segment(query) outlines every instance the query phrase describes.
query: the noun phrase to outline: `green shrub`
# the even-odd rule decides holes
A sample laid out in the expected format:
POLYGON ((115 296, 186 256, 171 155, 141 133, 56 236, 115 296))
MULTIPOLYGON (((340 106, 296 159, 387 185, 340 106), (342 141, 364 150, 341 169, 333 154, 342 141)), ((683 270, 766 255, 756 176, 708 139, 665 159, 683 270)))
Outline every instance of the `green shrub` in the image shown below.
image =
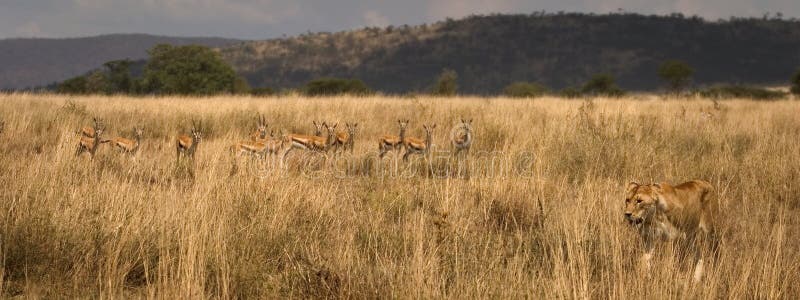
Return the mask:
POLYGON ((741 85, 721 85, 708 88, 700 91, 700 95, 707 98, 719 99, 730 98, 745 98, 759 100, 773 100, 782 98, 786 96, 785 92, 771 90, 757 87, 741 85))
POLYGON ((309 96, 327 96, 347 94, 354 95, 366 95, 372 93, 365 83, 360 80, 356 79, 326 78, 314 79, 305 85, 304 93, 309 96))
POLYGON ((581 96, 581 91, 578 89, 574 87, 566 87, 559 92, 560 97, 571 98, 577 98, 581 96))
POLYGON ((503 91, 504 95, 510 97, 528 98, 532 98, 539 97, 545 95, 548 91, 546 87, 537 83, 515 82, 505 87, 503 91))
POLYGON ((593 77, 584 85, 581 91, 582 94, 597 96, 607 96, 618 97, 624 95, 624 91, 616 85, 614 77, 608 74, 598 74, 593 77))

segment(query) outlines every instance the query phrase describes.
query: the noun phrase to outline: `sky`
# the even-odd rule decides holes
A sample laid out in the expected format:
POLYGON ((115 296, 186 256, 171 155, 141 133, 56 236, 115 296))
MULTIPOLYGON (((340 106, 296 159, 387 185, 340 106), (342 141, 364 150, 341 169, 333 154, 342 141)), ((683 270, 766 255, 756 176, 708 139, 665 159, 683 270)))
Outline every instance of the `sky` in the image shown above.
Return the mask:
POLYGON ((430 23, 448 18, 458 18, 475 14, 508 13, 530 13, 534 11, 608 13, 620 10, 646 14, 666 14, 678 12, 688 15, 696 15, 712 20, 733 16, 744 17, 770 15, 780 12, 786 18, 800 18, 800 0, 527 0, 375 0, 371 1, 357 0, 0 0, 0 38, 25 37, 80 37, 114 33, 143 33, 176 36, 210 36, 249 39, 263 39, 294 35, 307 32, 350 30, 367 26, 377 26, 430 23))

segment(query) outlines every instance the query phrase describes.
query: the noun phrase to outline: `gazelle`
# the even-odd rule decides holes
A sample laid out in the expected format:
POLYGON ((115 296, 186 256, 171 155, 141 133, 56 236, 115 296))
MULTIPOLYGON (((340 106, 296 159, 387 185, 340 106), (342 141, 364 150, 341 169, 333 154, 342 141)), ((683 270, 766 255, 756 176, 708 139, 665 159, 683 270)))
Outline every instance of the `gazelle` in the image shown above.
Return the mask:
POLYGON ((134 140, 129 139, 121 137, 117 137, 110 139, 101 141, 101 143, 110 143, 124 153, 128 153, 134 155, 137 153, 140 146, 141 139, 143 132, 143 127, 134 127, 134 140))
POLYGON ((283 159, 294 149, 309 150, 313 151, 326 152, 332 147, 336 139, 336 134, 335 129, 338 124, 332 125, 334 126, 324 125, 327 129, 327 137, 293 134, 287 135, 287 138, 290 143, 289 147, 283 155, 283 159))
POLYGON ((466 120, 462 118, 461 121, 460 128, 455 131, 452 137, 452 144, 455 150, 456 157, 461 151, 464 151, 465 155, 468 155, 471 146, 473 142, 472 127, 471 128, 472 119, 466 120))
POLYGON ((0 134, 2 134, 4 130, 5 125, 5 121, 0 120, 0 134))
POLYGON ((318 123, 316 121, 312 121, 313 124, 315 128, 314 136, 322 137, 323 136, 323 132, 326 128, 327 126, 326 122, 318 123))
POLYGON ((275 138, 270 135, 270 138, 255 142, 249 141, 242 141, 232 146, 233 152, 239 156, 248 154, 252 155, 256 155, 263 159, 268 154, 278 154, 283 148, 289 138, 285 134, 280 138, 275 138))
POLYGON ((258 116, 258 122, 256 130, 250 135, 250 137, 251 141, 256 142, 262 141, 266 140, 267 132, 267 127, 266 120, 265 116, 262 114, 258 116))
POLYGON ((176 150, 177 158, 180 159, 181 154, 190 156, 189 157, 194 159, 194 154, 198 146, 202 140, 202 132, 197 128, 201 127, 201 123, 198 122, 196 125, 194 121, 191 130, 191 136, 185 134, 178 136, 176 143, 176 150))
POLYGON ((382 158, 386 153, 390 151, 399 149, 405 146, 404 142, 406 129, 409 122, 409 120, 398 120, 399 130, 399 135, 385 135, 380 138, 379 143, 379 157, 382 158))
POLYGON ((426 155, 429 153, 432 143, 432 131, 436 128, 436 124, 428 126, 423 124, 423 127, 426 133, 426 136, 424 140, 416 138, 410 137, 406 137, 404 140, 406 151, 402 159, 406 161, 411 154, 421 154, 426 155))
POLYGON ((95 127, 88 126, 84 126, 81 131, 81 134, 86 137, 92 138, 95 137, 95 132, 96 132, 95 128, 96 126, 104 127, 104 125, 102 121, 95 118, 93 118, 93 122, 95 123, 95 127))
POLYGON ((354 139, 357 131, 358 123, 349 124, 351 123, 345 123, 346 127, 346 131, 341 131, 336 133, 336 139, 334 143, 334 151, 337 152, 341 149, 345 151, 349 150, 352 154, 354 145, 354 139))
POLYGON ((95 118, 94 120, 94 126, 90 132, 94 135, 91 137, 85 136, 81 136, 76 152, 76 156, 77 156, 85 152, 89 153, 91 159, 93 159, 97 149, 101 143, 101 136, 104 130, 104 126, 103 123, 95 118))

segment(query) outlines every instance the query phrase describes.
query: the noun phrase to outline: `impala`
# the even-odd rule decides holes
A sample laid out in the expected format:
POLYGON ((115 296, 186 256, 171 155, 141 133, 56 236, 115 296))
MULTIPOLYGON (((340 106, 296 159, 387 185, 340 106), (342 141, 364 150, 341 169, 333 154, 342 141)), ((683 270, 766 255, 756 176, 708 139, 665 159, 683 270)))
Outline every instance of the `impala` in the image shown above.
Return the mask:
POLYGON ((405 146, 404 142, 406 129, 409 122, 409 120, 398 120, 399 130, 399 135, 385 135, 380 138, 379 143, 379 157, 382 158, 386 153, 390 151, 399 149, 405 146))
POLYGON ((426 134, 426 138, 423 140, 416 138, 410 137, 406 137, 404 140, 406 151, 402 159, 406 161, 411 154, 421 154, 425 155, 429 153, 431 147, 432 141, 432 132, 436 127, 436 123, 430 126, 422 124, 426 134))
POLYGON ((95 135, 96 129, 94 128, 97 126, 104 127, 104 125, 102 121, 95 118, 93 118, 93 122, 95 123, 95 127, 90 126, 84 126, 81 131, 81 134, 86 137, 93 138, 95 135))
POLYGON ((327 137, 292 134, 285 136, 290 143, 289 147, 283 155, 283 159, 294 149, 308 150, 322 152, 327 152, 335 142, 336 138, 335 127, 339 124, 335 124, 332 126, 325 125, 323 124, 327 129, 327 137))
POLYGON ((465 155, 468 155, 473 139, 471 123, 472 123, 472 119, 466 120, 461 118, 461 122, 459 130, 455 131, 452 137, 452 144, 455 150, 456 157, 461 151, 464 151, 465 155))
POLYGON ((81 154, 85 152, 89 153, 91 159, 93 159, 97 149, 101 142, 101 136, 104 130, 104 126, 101 121, 100 121, 95 118, 94 120, 94 126, 91 131, 93 135, 92 137, 85 136, 81 136, 76 153, 76 156, 81 154))
POLYGON ((335 147, 334 151, 337 152, 341 149, 345 151, 349 150, 352 155, 354 144, 354 140, 357 129, 358 123, 349 124, 351 123, 346 123, 346 131, 336 132, 336 139, 334 143, 334 147, 335 147))
POLYGON ((268 154, 277 154, 284 146, 288 138, 285 134, 280 138, 276 138, 270 133, 270 137, 263 140, 254 142, 250 141, 242 141, 232 146, 234 153, 240 155, 250 154, 259 156, 260 158, 264 158, 268 154))
POLYGON ((176 143, 176 150, 177 158, 180 159, 181 154, 187 155, 191 158, 193 158, 197 148, 202 139, 202 132, 197 128, 201 128, 201 123, 196 124, 193 120, 193 125, 191 129, 191 136, 185 134, 178 136, 176 143))
POLYGON ((258 122, 256 130, 250 135, 250 137, 251 141, 256 142, 262 141, 266 140, 267 132, 267 128, 266 119, 264 115, 263 114, 258 116, 258 122))
POLYGON ((327 126, 326 122, 318 123, 316 121, 312 121, 313 124, 315 128, 314 136, 322 137, 323 133, 323 132, 327 126))
POLYGON ((101 143, 112 143, 112 145, 118 148, 121 152, 135 155, 137 153, 140 146, 141 137, 143 133, 143 128, 139 127, 134 127, 134 140, 129 139, 121 137, 117 137, 110 139, 101 141, 101 143))

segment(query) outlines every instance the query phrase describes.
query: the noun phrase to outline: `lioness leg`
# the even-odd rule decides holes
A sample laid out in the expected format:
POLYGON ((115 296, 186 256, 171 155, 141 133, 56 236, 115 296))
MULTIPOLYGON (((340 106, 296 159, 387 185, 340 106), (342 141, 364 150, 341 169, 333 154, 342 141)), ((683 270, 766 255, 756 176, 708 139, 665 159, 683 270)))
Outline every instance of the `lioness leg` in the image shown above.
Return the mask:
POLYGON ((707 248, 708 236, 710 232, 707 216, 704 214, 702 214, 698 226, 698 230, 697 234, 696 241, 695 257, 697 260, 694 270, 693 279, 695 283, 699 282, 703 278, 704 268, 703 252, 707 248))

